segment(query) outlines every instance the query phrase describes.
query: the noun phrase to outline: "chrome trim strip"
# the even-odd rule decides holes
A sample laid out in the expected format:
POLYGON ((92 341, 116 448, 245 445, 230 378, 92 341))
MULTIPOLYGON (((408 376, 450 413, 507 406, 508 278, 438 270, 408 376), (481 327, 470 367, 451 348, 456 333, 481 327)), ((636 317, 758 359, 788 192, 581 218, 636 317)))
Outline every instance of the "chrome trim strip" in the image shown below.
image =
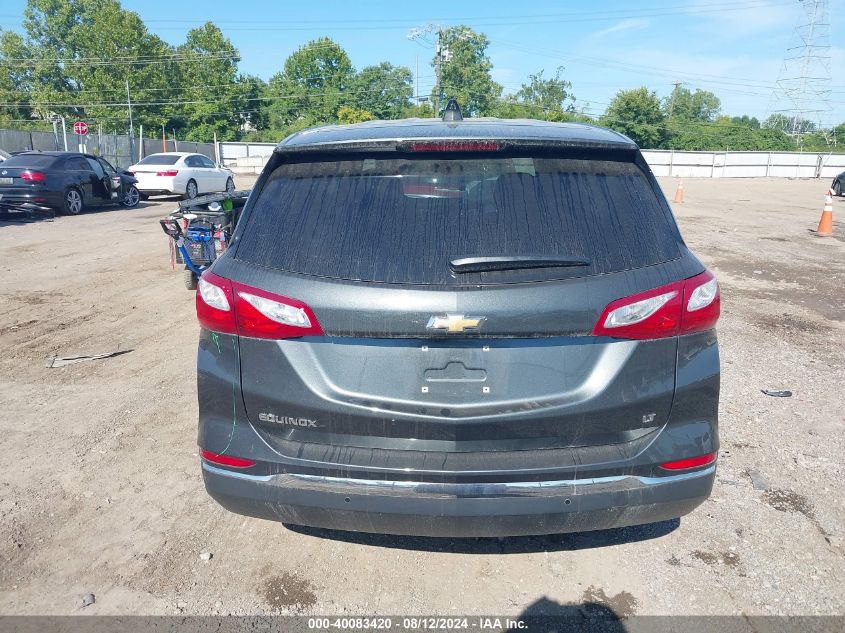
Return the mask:
POLYGON ((390 496, 409 496, 454 498, 458 497, 475 498, 498 497, 576 495, 612 490, 636 489, 645 486, 658 486, 711 475, 716 471, 716 463, 702 470, 659 477, 623 475, 594 478, 542 481, 490 483, 446 484, 342 478, 300 474, 254 475, 218 468, 203 461, 202 469, 214 474, 259 483, 268 483, 275 486, 342 494, 372 494, 390 496))
POLYGON ((202 469, 214 474, 226 476, 233 478, 256 482, 269 482, 273 479, 274 475, 255 475, 219 468, 211 465, 205 461, 202 461, 202 469))

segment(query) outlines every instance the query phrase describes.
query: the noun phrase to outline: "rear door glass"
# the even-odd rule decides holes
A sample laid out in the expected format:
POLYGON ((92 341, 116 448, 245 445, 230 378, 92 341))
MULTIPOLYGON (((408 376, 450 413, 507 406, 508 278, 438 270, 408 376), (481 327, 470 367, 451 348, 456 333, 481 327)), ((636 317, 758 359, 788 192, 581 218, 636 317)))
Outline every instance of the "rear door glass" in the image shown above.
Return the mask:
POLYGON ((179 155, 157 154, 153 154, 144 158, 136 164, 141 165, 173 165, 182 157, 179 155))
POLYGON ((49 155, 27 154, 13 156, 2 162, 2 167, 31 168, 48 168, 58 159, 54 156, 49 155))
POLYGON ((86 157, 87 161, 91 167, 92 170, 96 173, 97 177, 101 179, 105 177, 105 173, 102 167, 98 161, 90 157, 86 157))
POLYGON ((280 164, 261 191, 237 247, 236 258, 273 269, 330 278, 404 284, 449 285, 535 281, 608 273, 656 264, 679 257, 681 239, 668 208, 659 201, 646 176, 633 162, 535 157, 404 157, 341 158, 328 161, 280 164), (449 270, 450 259, 476 257, 529 256, 587 259, 589 266, 573 268, 540 268, 455 274, 449 270))
POLYGON ((66 164, 66 169, 80 171, 90 172, 92 170, 86 159, 79 157, 75 157, 67 159, 66 164))

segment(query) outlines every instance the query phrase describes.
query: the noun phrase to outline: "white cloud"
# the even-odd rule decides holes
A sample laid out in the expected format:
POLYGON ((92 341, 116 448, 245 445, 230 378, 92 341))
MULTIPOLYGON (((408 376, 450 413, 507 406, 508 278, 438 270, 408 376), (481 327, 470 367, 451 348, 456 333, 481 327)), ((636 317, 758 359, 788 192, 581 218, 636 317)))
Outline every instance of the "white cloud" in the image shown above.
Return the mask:
POLYGON ((650 20, 643 18, 633 18, 623 20, 610 27, 603 29, 592 34, 594 38, 604 36, 614 33, 617 33, 625 31, 640 30, 646 28, 650 25, 650 20))
POLYGON ((781 3, 749 5, 745 8, 738 8, 727 11, 714 11, 708 0, 693 0, 686 5, 686 10, 692 20, 694 28, 718 38, 734 38, 786 29, 786 33, 797 24, 797 19, 801 11, 798 3, 785 4, 781 3))

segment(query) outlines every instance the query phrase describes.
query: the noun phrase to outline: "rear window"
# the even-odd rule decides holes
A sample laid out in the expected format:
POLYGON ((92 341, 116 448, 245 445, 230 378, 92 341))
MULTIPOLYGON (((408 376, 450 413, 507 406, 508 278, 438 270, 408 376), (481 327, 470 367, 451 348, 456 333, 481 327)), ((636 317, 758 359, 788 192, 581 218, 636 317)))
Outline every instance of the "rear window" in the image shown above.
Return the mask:
POLYGON ((29 154, 20 154, 11 157, 2 163, 4 168, 9 167, 28 167, 45 168, 49 167, 55 162, 57 158, 51 155, 29 154))
POLYGON ((173 165, 182 157, 178 155, 158 154, 153 154, 144 158, 136 164, 141 165, 173 165))
POLYGON ((389 283, 443 285, 536 281, 614 272, 661 263, 679 257, 680 238, 670 213, 659 201, 642 171, 633 163, 610 160, 516 157, 389 157, 280 164, 261 191, 242 234, 236 255, 239 260, 279 270, 323 277, 389 283), (545 268, 459 273, 450 272, 449 260, 471 257, 505 257, 510 255, 588 259, 587 267, 545 268))

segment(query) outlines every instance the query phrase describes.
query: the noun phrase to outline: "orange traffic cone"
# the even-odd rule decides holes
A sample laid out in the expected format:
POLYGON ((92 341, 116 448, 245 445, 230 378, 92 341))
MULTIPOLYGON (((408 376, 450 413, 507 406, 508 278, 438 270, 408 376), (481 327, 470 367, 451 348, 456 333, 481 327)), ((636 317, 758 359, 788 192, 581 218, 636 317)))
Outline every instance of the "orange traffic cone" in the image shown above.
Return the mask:
POLYGON ((683 182, 679 181, 675 194, 674 199, 674 203, 683 203, 684 199, 684 189, 683 182))
POLYGON ((823 208, 823 212, 820 219, 817 230, 817 234, 823 236, 828 236, 832 235, 833 223, 832 192, 830 189, 825 196, 825 203, 823 208))

